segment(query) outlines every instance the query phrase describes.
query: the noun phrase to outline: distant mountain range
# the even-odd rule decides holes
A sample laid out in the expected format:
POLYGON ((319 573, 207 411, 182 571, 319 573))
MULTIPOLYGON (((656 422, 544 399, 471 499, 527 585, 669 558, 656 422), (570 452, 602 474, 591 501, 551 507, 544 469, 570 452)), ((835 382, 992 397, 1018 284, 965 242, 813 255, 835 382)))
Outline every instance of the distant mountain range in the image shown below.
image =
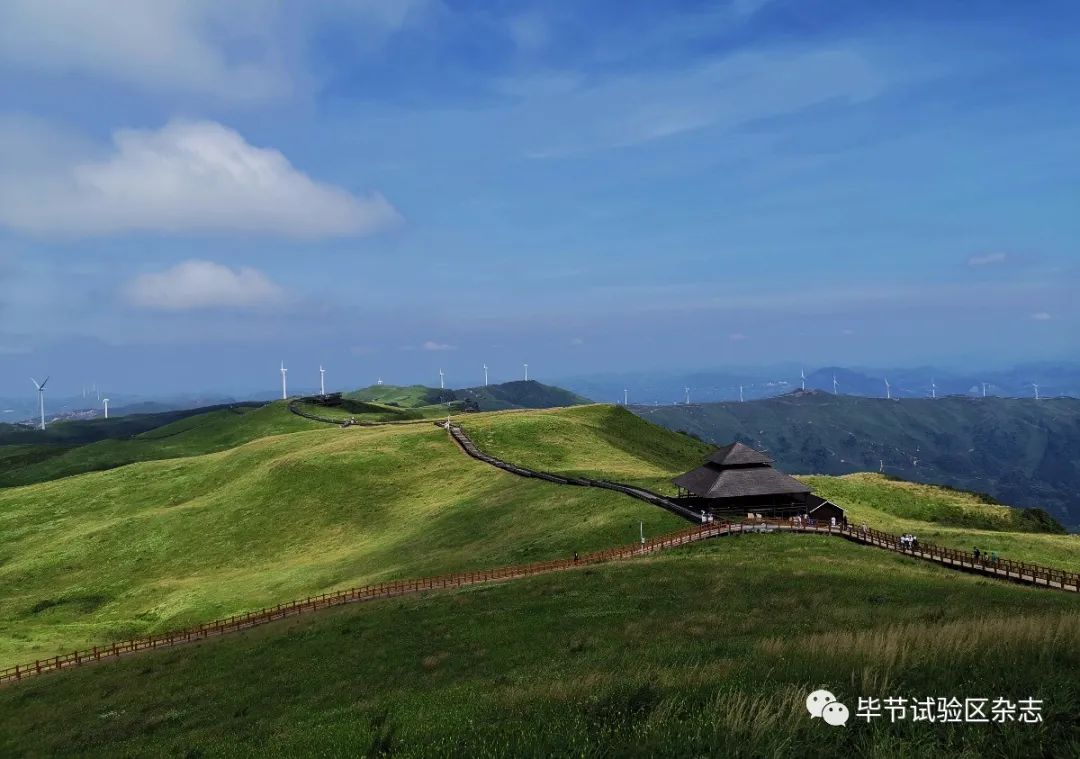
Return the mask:
POLYGON ((860 471, 880 471, 904 479, 984 493, 1004 503, 1028 507, 1041 507, 1072 530, 1080 529, 1080 399, 1063 398, 1043 400, 956 397, 894 401, 834 395, 816 390, 759 401, 672 406, 630 406, 636 414, 670 429, 688 432, 716 445, 738 440, 770 453, 781 469, 794 473, 843 474, 860 471))
POLYGON ((549 408, 584 404, 592 401, 567 390, 529 380, 516 381, 462 389, 448 389, 432 388, 421 385, 408 386, 376 385, 343 394, 346 398, 358 401, 375 402, 411 408, 441 404, 457 403, 473 410, 490 411, 520 408, 549 408))
POLYGON ((802 387, 801 371, 806 373, 806 388, 832 392, 834 375, 839 394, 885 398, 887 378, 894 398, 930 398, 936 392, 937 396, 961 395, 975 397, 988 396, 1032 398, 1035 391, 1033 384, 1038 383, 1041 397, 1080 396, 1080 364, 1058 363, 1029 363, 1005 369, 965 372, 930 366, 910 368, 877 368, 830 366, 812 368, 789 364, 766 367, 751 367, 716 371, 615 373, 570 377, 557 381, 560 385, 601 402, 621 403, 627 390, 631 403, 668 404, 685 402, 688 394, 691 402, 706 403, 740 399, 740 393, 745 400, 777 397, 802 387))

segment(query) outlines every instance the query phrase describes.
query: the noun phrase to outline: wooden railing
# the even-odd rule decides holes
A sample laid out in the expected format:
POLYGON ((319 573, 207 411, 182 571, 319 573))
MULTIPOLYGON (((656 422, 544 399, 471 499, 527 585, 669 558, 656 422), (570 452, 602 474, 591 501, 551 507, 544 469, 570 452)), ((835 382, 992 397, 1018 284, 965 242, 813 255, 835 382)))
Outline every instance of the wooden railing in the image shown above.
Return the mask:
POLYGON ((449 424, 449 433, 463 451, 471 457, 519 476, 539 479, 557 484, 600 488, 616 491, 665 509, 689 521, 697 523, 699 519, 699 514, 656 493, 645 488, 606 480, 583 477, 577 477, 536 470, 506 462, 479 449, 459 425, 442 421, 434 423, 445 430, 449 424))
POLYGON ((408 580, 391 581, 322 594, 173 631, 85 649, 0 670, 0 684, 21 680, 38 675, 116 658, 141 651, 170 647, 246 629, 287 617, 308 613, 330 607, 433 590, 447 589, 523 577, 638 556, 710 538, 727 532, 731 526, 725 523, 716 523, 686 529, 632 545, 588 553, 576 559, 562 559, 408 580))
POLYGON ((833 535, 959 569, 1023 583, 1073 592, 1080 591, 1080 574, 1034 564, 1000 559, 993 561, 967 552, 921 542, 915 548, 905 548, 898 536, 872 529, 842 525, 799 523, 789 520, 760 519, 741 522, 713 522, 671 533, 637 544, 589 553, 574 559, 562 559, 415 579, 384 582, 323 594, 174 631, 86 649, 0 670, 0 684, 18 681, 39 675, 117 658, 140 651, 166 648, 246 629, 284 618, 335 606, 434 590, 449 589, 489 582, 513 579, 639 556, 720 536, 760 532, 789 532, 833 535))

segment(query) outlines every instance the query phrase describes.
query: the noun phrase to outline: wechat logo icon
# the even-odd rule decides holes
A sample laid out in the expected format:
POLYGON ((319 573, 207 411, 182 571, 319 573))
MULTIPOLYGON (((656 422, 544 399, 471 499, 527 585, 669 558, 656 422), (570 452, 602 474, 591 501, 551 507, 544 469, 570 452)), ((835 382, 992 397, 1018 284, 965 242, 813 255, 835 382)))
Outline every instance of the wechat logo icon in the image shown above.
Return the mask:
POLYGON ((835 695, 828 690, 818 689, 809 694, 806 699, 806 707, 812 718, 822 718, 824 722, 832 726, 846 725, 849 718, 849 710, 844 704, 839 703, 835 695))

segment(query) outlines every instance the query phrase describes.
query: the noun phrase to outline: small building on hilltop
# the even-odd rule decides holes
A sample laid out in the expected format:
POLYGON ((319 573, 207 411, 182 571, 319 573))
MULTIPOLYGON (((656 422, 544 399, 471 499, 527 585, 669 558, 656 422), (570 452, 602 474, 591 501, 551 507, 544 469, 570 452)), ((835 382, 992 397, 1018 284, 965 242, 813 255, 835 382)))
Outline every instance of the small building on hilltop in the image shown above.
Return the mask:
POLYGON ((773 467, 773 461, 762 453, 741 443, 736 442, 716 450, 703 465, 672 480, 679 490, 677 501, 686 507, 715 514, 735 514, 754 513, 770 517, 783 517, 806 515, 828 521, 832 518, 843 522, 843 510, 831 503, 813 495, 808 486, 773 467))

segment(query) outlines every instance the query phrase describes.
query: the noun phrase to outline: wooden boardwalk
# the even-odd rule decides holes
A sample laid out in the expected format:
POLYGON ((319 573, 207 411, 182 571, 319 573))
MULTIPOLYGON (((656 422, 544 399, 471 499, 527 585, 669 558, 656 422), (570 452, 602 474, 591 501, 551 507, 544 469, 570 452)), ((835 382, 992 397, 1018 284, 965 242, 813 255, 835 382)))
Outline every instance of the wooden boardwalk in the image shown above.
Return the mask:
MULTIPOLYGON (((714 522, 695 526, 636 544, 589 553, 578 557, 437 576, 372 584, 310 597, 169 632, 89 648, 0 670, 0 685, 23 681, 46 674, 108 661, 142 652, 174 647, 248 629, 275 621, 342 605, 509 580, 643 556, 713 538, 751 533, 810 533, 837 537, 970 573, 1040 587, 1072 592, 1080 592, 1080 574, 1028 563, 999 560, 993 562, 973 554, 930 544, 920 544, 915 550, 904 546, 897 535, 846 525, 813 525, 785 520, 750 520, 742 522, 714 522)), ((609 481, 567 477, 517 467, 482 453, 455 424, 449 428, 458 444, 471 456, 515 474, 571 486, 591 486, 614 490, 663 508, 677 505, 648 490, 609 481)), ((697 517, 684 509, 691 519, 697 517)))

